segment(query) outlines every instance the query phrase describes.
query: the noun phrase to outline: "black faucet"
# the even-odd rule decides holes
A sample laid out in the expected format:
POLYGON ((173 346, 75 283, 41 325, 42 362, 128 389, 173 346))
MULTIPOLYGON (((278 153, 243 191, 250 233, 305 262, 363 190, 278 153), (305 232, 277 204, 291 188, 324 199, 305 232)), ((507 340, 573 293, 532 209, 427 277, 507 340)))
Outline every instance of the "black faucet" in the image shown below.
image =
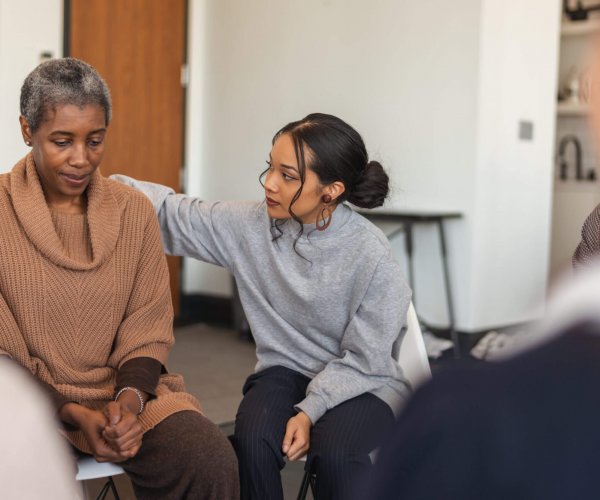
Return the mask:
POLYGON ((566 16, 572 21, 584 21, 588 20, 590 12, 600 10, 600 4, 598 4, 591 6, 590 5, 584 6, 581 0, 578 0, 575 8, 571 8, 568 0, 563 0, 563 10, 566 16))
MULTIPOLYGON (((558 155, 558 160, 560 171, 560 179, 564 181, 568 179, 568 172, 569 164, 566 159, 565 155, 567 147, 571 142, 575 148, 575 160, 576 180, 579 181, 586 180, 583 173, 582 156, 582 147, 578 138, 574 135, 566 135, 560 140, 558 155)), ((591 181, 595 180, 595 173, 592 169, 588 175, 587 180, 591 181)))

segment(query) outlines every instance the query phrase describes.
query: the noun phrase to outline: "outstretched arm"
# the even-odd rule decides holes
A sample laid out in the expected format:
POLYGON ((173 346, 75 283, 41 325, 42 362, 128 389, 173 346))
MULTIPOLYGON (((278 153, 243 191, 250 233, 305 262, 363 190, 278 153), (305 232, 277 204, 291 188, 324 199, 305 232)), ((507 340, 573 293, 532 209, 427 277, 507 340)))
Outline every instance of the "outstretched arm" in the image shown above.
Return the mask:
POLYGON ((112 179, 132 187, 144 193, 151 201, 158 216, 163 244, 166 254, 190 257, 230 269, 243 237, 243 232, 248 226, 247 221, 257 204, 242 202, 206 202, 194 197, 175 193, 171 188, 157 184, 137 180, 121 175, 112 175, 112 179))

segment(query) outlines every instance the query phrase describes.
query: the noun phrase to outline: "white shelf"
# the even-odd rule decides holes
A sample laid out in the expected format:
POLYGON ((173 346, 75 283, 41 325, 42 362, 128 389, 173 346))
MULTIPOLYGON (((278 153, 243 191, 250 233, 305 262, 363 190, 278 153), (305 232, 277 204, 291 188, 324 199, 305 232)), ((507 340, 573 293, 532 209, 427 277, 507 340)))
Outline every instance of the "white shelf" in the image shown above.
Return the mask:
POLYGON ((561 36, 565 37, 569 37, 588 36, 600 32, 600 21, 596 20, 591 21, 583 21, 577 22, 567 21, 563 21, 561 27, 561 36))
POLYGON ((589 112, 589 108, 588 104, 583 103, 561 102, 557 102, 557 116, 586 116, 589 112))

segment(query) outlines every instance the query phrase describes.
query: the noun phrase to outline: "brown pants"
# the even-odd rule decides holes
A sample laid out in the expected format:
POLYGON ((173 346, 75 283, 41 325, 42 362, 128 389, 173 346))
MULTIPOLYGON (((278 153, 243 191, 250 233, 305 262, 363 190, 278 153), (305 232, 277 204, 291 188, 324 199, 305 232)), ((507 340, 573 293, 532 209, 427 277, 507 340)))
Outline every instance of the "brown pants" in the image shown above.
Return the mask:
POLYGON ((120 464, 127 473, 133 485, 136 496, 139 500, 150 500, 154 499, 167 500, 239 500, 238 466, 235 454, 228 440, 212 422, 198 413, 190 411, 183 411, 170 416, 144 435, 141 449, 135 457, 120 464))

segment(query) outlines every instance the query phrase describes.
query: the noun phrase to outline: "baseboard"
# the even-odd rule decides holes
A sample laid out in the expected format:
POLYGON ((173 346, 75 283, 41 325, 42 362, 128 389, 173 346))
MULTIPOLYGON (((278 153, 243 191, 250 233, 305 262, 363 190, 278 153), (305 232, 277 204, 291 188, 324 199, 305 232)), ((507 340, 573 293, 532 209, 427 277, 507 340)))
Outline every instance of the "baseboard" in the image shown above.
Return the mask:
POLYGON ((233 303, 233 298, 215 296, 200 294, 182 294, 180 300, 180 313, 174 322, 178 326, 194 323, 205 323, 213 325, 222 326, 230 328, 234 326, 233 303))

